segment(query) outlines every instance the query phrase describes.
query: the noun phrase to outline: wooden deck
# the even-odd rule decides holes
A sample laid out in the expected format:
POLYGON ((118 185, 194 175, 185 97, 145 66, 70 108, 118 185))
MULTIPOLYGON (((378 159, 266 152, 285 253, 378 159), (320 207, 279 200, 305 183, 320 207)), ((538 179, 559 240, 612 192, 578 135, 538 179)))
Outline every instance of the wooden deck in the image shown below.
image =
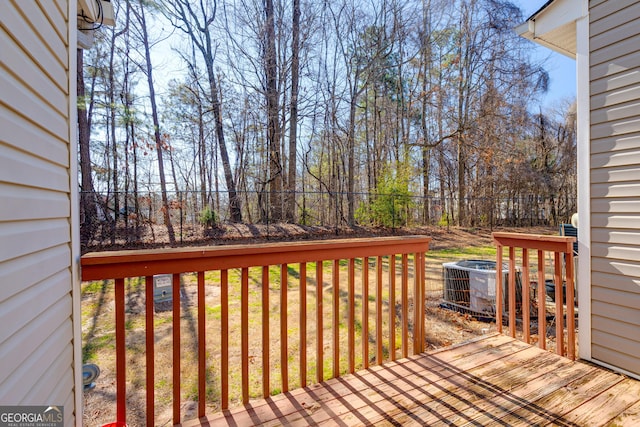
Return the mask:
POLYGON ((268 399, 252 400, 249 404, 204 418, 187 422, 185 426, 211 425, 218 426, 336 425, 341 426, 431 425, 510 426, 520 425, 595 426, 640 426, 640 382, 585 363, 572 361, 502 335, 491 335, 465 344, 400 360, 283 394, 268 399))

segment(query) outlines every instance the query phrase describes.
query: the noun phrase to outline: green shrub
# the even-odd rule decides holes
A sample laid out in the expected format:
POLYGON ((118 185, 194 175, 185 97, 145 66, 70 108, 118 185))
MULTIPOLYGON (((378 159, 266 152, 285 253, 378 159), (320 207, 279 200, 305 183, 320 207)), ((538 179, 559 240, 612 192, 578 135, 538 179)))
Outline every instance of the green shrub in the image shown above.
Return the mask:
POLYGON ((312 222, 312 218, 311 211, 307 208, 300 208, 299 213, 299 224, 302 225, 306 226, 310 226, 312 222))
POLYGON ((207 228, 212 228, 218 226, 218 216, 214 210, 207 206, 200 213, 199 220, 202 225, 207 228))
POLYGON ((376 187, 376 192, 372 199, 367 203, 360 205, 356 212, 356 217, 359 223, 363 224, 384 226, 387 227, 397 227, 407 225, 407 212, 412 205, 411 194, 409 190, 409 184, 408 173, 402 171, 407 168, 400 168, 399 172, 387 166, 383 172, 376 187))
POLYGON ((442 227, 446 227, 450 225, 450 219, 448 214, 447 213, 443 213, 438 223, 439 226, 442 227))

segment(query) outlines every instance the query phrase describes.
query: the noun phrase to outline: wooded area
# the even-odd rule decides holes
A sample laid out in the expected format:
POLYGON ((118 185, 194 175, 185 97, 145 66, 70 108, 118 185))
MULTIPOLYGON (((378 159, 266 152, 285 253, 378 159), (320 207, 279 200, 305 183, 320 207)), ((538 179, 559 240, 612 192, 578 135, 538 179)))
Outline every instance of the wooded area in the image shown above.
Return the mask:
POLYGON ((530 43, 517 37, 512 28, 525 20, 517 7, 505 0, 336 0, 317 2, 294 0, 163 0, 121 0, 114 3, 117 26, 96 28, 94 48, 78 52, 78 107, 82 237, 85 244, 94 239, 98 230, 111 229, 113 240, 117 226, 135 229, 156 223, 165 223, 171 244, 177 244, 173 225, 186 219, 210 228, 220 222, 279 223, 342 226, 369 225, 395 227, 416 224, 479 226, 557 224, 576 211, 576 159, 575 112, 568 101, 561 111, 543 111, 539 99, 548 87, 548 74, 532 57, 530 43))

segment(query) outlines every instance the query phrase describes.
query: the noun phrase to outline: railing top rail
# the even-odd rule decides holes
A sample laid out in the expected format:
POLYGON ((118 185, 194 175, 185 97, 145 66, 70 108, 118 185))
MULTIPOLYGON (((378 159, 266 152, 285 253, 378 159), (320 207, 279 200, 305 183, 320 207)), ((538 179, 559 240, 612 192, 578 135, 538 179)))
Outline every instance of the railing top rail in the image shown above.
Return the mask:
POLYGON ((145 250, 133 250, 93 253, 87 254, 81 257, 82 280, 99 280, 201 271, 306 262, 421 252, 427 252, 431 238, 424 236, 401 236, 397 237, 383 237, 323 240, 296 242, 283 242, 183 248, 169 248, 145 250))
POLYGON ((529 234, 504 232, 493 232, 492 236, 495 244, 505 246, 549 251, 565 253, 573 253, 573 244, 576 240, 574 237, 566 236, 529 234))

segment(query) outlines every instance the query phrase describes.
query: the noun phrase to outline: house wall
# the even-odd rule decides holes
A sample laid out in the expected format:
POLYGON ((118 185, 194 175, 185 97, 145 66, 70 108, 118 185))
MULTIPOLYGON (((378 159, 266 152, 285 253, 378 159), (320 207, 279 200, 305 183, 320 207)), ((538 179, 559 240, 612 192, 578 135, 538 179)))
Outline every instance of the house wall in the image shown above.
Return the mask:
POLYGON ((30 1, 1 0, 0 5, 0 359, 0 405, 64 405, 65 425, 75 425, 79 398, 75 393, 79 379, 73 364, 78 364, 79 344, 74 350, 74 327, 77 335, 79 330, 72 314, 80 294, 74 280, 72 230, 75 225, 75 215, 72 211, 76 179, 70 159, 76 159, 74 114, 75 102, 75 5, 66 0, 30 1))
POLYGON ((591 359, 640 376, 640 36, 638 28, 640 17, 640 2, 627 0, 606 1, 592 0, 590 4, 589 46, 590 94, 590 125, 591 143, 590 147, 591 239, 591 359))

